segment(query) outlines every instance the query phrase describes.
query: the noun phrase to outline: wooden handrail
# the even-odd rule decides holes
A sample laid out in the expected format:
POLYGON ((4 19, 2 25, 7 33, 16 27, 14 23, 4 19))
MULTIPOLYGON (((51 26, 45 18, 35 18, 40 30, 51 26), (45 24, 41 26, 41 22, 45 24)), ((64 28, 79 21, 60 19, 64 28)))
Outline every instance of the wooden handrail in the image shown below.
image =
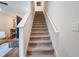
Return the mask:
MULTIPOLYGON (((52 26, 55 31, 55 32, 59 32, 59 31, 53 21, 54 20, 50 20, 52 19, 48 16, 47 12, 46 15, 47 15, 52 26)), ((46 11, 46 9, 44 8, 45 13, 46 11)))

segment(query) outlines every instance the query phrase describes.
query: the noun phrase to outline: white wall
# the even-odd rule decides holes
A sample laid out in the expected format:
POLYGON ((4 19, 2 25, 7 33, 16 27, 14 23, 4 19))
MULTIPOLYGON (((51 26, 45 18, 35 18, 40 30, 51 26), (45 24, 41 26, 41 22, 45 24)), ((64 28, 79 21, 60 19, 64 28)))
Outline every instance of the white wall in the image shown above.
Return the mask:
POLYGON ((43 11, 44 3, 43 1, 36 1, 34 2, 35 6, 35 11, 43 11), (36 4, 37 2, 41 2, 41 6, 37 6, 36 4))
POLYGON ((6 15, 2 13, 0 13, 0 31, 4 31, 6 33, 6 37, 7 35, 10 36, 10 29, 13 28, 13 20, 14 18, 6 15))
POLYGON ((62 43, 65 49, 68 56, 79 56, 79 46, 78 48, 79 44, 79 32, 73 32, 72 29, 72 22, 78 21, 79 23, 79 2, 65 2, 61 1, 63 2, 59 2, 55 1, 57 2, 53 1, 55 2, 51 1, 50 2, 46 2, 46 6, 45 4, 47 12, 49 16, 53 21, 56 26, 60 32, 60 40, 62 43))

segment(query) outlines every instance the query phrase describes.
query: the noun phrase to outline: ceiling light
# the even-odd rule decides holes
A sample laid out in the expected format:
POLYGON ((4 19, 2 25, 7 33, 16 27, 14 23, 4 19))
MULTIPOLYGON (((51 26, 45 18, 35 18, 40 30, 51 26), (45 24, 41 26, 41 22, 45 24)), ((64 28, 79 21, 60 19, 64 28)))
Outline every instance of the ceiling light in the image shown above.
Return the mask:
POLYGON ((2 8, 0 8, 0 13, 2 10, 2 8))

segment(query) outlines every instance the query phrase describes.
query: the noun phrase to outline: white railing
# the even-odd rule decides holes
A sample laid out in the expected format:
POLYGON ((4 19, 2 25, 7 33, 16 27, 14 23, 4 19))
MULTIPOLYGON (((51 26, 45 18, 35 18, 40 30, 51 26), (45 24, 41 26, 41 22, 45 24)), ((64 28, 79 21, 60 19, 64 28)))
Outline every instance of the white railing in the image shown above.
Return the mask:
POLYGON ((57 28, 53 21, 49 16, 46 11, 46 9, 44 9, 44 13, 46 21, 48 28, 48 32, 49 30, 50 37, 52 41, 52 46, 54 46, 55 51, 55 55, 58 56, 62 57, 60 56, 66 56, 66 53, 62 44, 60 40, 60 33, 57 28))
POLYGON ((28 12, 23 18, 20 23, 19 23, 17 27, 19 28, 19 55, 20 57, 24 57, 27 56, 27 49, 30 36, 32 26, 33 20, 34 15, 30 12, 28 12))

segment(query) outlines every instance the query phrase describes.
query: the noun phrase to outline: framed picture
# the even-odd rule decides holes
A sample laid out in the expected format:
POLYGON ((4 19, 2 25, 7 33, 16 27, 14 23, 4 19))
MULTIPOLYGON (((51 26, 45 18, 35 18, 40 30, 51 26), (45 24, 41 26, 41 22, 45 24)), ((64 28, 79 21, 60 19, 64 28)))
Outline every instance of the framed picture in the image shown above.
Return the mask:
POLYGON ((37 6, 41 6, 41 2, 37 2, 37 6))

